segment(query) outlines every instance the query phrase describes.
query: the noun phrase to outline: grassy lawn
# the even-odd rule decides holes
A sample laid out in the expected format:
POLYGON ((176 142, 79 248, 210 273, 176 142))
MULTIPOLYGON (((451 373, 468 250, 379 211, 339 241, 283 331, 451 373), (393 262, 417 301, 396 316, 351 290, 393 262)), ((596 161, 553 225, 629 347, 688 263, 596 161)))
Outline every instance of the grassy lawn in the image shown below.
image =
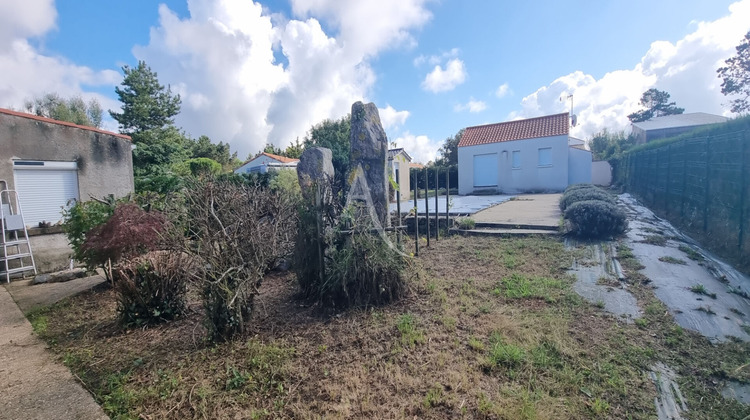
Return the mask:
POLYGON ((688 405, 690 418, 742 418, 750 414, 750 408, 720 397, 719 389, 724 379, 750 380, 750 345, 734 341, 714 346, 700 336, 679 328, 650 291, 647 280, 637 273, 638 264, 621 248, 622 264, 633 280, 630 286, 645 315, 635 324, 625 324, 578 297, 571 289, 574 279, 565 272, 579 251, 565 249, 560 240, 541 238, 502 239, 451 237, 421 251, 412 268, 411 297, 390 306, 351 311, 331 317, 320 316, 318 309, 296 299, 296 281, 292 273, 275 274, 266 279, 255 307, 255 328, 246 339, 219 345, 205 344, 200 302, 193 301, 188 317, 154 328, 122 331, 115 321, 115 298, 110 289, 95 290, 29 316, 37 332, 90 390, 112 418, 368 418, 505 418, 509 419, 656 418, 654 400, 657 391, 646 373, 655 362, 663 361, 680 375, 679 383, 688 405))

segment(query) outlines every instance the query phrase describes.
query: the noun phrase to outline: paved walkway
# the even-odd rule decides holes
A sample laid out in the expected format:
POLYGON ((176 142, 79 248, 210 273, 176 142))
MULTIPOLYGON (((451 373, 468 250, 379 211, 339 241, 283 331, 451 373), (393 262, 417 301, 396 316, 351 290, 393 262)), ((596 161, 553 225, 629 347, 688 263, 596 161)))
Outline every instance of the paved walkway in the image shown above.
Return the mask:
MULTIPOLYGON (((450 195, 450 215, 464 215, 471 214, 491 206, 510 200, 514 196, 508 195, 487 195, 481 196, 469 195, 471 196, 450 195)), ((414 206, 414 200, 401 201, 401 213, 408 213, 414 206)), ((438 208, 440 214, 445 214, 446 196, 440 196, 438 199, 438 208)), ((424 215, 425 209, 425 199, 420 197, 417 202, 419 215, 424 215)), ((434 214, 435 208, 435 197, 428 197, 430 214, 434 214)), ((394 212, 397 208, 395 203, 390 203, 390 211, 394 212)))
POLYGON ((520 195, 511 200, 498 205, 493 206, 480 211, 471 216, 477 224, 493 224, 502 225, 536 227, 546 229, 558 229, 561 213, 558 202, 562 194, 531 194, 529 195, 520 195))
POLYGON ((56 362, 53 355, 42 341, 33 333, 31 325, 11 297, 6 287, 0 287, 0 419, 79 419, 83 420, 108 418, 90 395, 73 377, 69 370, 61 364, 56 362))

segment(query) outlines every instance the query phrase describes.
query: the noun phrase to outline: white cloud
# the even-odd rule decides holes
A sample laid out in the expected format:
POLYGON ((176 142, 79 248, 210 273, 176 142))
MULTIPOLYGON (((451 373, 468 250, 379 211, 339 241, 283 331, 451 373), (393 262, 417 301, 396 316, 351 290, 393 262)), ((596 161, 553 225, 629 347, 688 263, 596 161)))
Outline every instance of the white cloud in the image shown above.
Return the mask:
POLYGON ((475 100, 472 96, 469 101, 465 104, 456 104, 454 107, 454 111, 457 112, 465 111, 467 110, 472 113, 477 113, 485 110, 487 107, 486 102, 475 100))
POLYGON ((599 79, 579 71, 563 76, 544 86, 521 100, 521 109, 510 114, 509 119, 524 118, 568 111, 570 105, 568 101, 560 101, 561 96, 572 93, 574 97, 574 113, 578 115, 578 126, 571 130, 571 134, 580 138, 589 138, 595 133, 605 128, 611 131, 629 130, 630 124, 627 115, 641 108, 638 101, 644 91, 651 88, 667 91, 678 106, 685 108, 685 112, 704 112, 729 115, 727 108, 721 105, 728 101, 720 92, 720 80, 716 76, 716 69, 722 65, 725 59, 735 54, 735 48, 748 29, 747 18, 750 14, 750 0, 744 0, 730 6, 730 14, 715 21, 698 23, 694 32, 673 44, 666 41, 655 41, 638 64, 629 70, 620 70, 609 72, 599 79))
POLYGON ((452 90, 456 87, 464 82, 466 78, 466 72, 464 64, 462 60, 455 58, 448 61, 444 70, 440 65, 436 65, 432 71, 428 74, 422 84, 422 89, 435 93, 452 90))
MULTIPOLYGON (((374 2, 353 2, 293 0, 292 7, 297 19, 285 19, 266 13, 260 4, 243 0, 193 0, 188 3, 190 16, 182 20, 166 6, 160 6, 159 26, 151 29, 150 44, 133 49, 137 58, 146 60, 158 74, 161 82, 168 83, 183 96, 183 108, 175 122, 194 136, 207 133, 214 141, 228 141, 241 157, 256 152, 267 142, 283 147, 298 137, 303 137, 311 126, 327 118, 338 118, 348 113, 353 102, 366 99, 376 79, 368 60, 386 49, 409 45, 413 41, 409 31, 421 27, 431 16, 423 6, 424 0, 374 2), (339 31, 334 37, 326 33, 317 17, 321 17, 339 31), (280 62, 274 58, 282 55, 285 59, 280 62)), ((409 112, 393 110, 393 124, 402 124, 409 112)))
MULTIPOLYGON (((76 65, 63 58, 43 55, 27 40, 31 37, 39 37, 54 29, 57 13, 52 0, 30 0, 22 2, 0 2, 0 76, 0 107, 10 107, 22 110, 25 101, 44 94, 55 92, 64 97, 80 96, 86 100, 97 99, 104 109, 119 107, 118 102, 96 93, 86 92, 87 88, 101 86, 114 86, 120 82, 122 76, 115 70, 95 71, 87 67, 76 65)), ((105 124, 108 128, 117 128, 105 124)))
POLYGON ((512 94, 512 92, 509 87, 508 83, 503 83, 503 84, 499 86, 495 92, 495 96, 498 98, 502 98, 508 96, 506 95, 512 94))
POLYGON ((424 135, 414 135, 407 131, 393 141, 400 147, 404 148, 407 153, 412 157, 414 163, 421 163, 425 164, 436 159, 437 155, 437 151, 440 146, 438 142, 424 135))
POLYGON ((387 105, 386 108, 380 108, 378 109, 383 128, 386 130, 392 129, 396 129, 404 125, 406 120, 409 116, 410 112, 406 110, 398 111, 394 109, 391 105, 387 105))
POLYGON ((421 66, 423 64, 427 63, 432 66, 440 64, 444 61, 450 59, 455 58, 460 54, 460 49, 456 48, 453 48, 450 50, 442 53, 438 55, 433 55, 429 56, 421 55, 415 58, 413 62, 414 66, 417 67, 421 66))

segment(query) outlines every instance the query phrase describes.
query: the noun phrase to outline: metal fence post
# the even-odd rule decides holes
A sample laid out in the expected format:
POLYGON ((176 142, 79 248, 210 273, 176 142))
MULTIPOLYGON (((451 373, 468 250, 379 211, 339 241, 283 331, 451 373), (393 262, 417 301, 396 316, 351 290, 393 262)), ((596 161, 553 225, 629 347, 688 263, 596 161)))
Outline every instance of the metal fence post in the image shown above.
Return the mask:
POLYGON ((414 219, 415 241, 415 256, 419 256, 419 237, 418 214, 418 182, 417 169, 414 172, 414 219))
POLYGON ((445 212, 446 220, 446 229, 450 229, 449 213, 450 197, 450 166, 446 171, 446 214, 445 212))
POLYGON ((426 228, 427 246, 430 247, 430 224, 429 203, 429 199, 428 195, 429 187, 429 174, 428 169, 429 168, 425 167, 425 212, 426 228))
POLYGON ((708 216, 710 201, 709 197, 710 179, 710 150, 708 138, 707 136, 704 141, 705 143, 705 151, 706 155, 705 160, 706 168, 705 172, 704 193, 703 225, 704 232, 707 232, 708 228, 708 216))
POLYGON ((435 237, 436 243, 439 239, 439 208, 438 201, 439 197, 438 193, 439 189, 439 171, 438 167, 435 167, 435 215, 436 225, 435 230, 436 239, 435 237))
POLYGON ((686 183, 687 177, 687 172, 688 150, 687 139, 683 139, 683 171, 682 194, 681 199, 680 214, 681 222, 684 223, 685 215, 684 209, 685 205, 685 199, 687 195, 687 187, 686 183))
POLYGON ((744 239, 745 211, 744 212, 746 198, 747 180, 747 144, 748 140, 747 131, 742 132, 741 163, 741 173, 740 182, 741 186, 740 197, 739 221, 738 244, 739 254, 741 255, 743 251, 744 239))

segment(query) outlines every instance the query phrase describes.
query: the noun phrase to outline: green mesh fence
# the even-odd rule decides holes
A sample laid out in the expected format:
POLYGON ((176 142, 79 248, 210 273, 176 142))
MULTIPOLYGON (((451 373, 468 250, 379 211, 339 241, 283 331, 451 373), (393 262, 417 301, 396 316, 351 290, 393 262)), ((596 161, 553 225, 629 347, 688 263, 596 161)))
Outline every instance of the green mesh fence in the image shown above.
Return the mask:
POLYGON ((615 181, 638 198, 658 215, 665 218, 716 253, 734 262, 744 271, 750 272, 750 171, 750 120, 743 119, 692 134, 647 145, 625 154, 614 162, 615 170, 615 181))

